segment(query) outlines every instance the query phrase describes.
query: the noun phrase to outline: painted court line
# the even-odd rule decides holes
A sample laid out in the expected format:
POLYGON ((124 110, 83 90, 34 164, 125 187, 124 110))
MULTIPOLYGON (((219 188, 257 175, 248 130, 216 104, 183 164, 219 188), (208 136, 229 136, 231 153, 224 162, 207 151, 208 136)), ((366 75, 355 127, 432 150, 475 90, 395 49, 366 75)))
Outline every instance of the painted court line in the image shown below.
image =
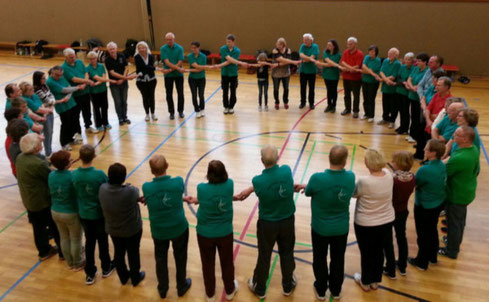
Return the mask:
POLYGON ((38 267, 41 262, 39 261, 37 261, 26 273, 9 288, 1 297, 0 295, 0 301, 1 301, 19 284, 35 269, 38 267))

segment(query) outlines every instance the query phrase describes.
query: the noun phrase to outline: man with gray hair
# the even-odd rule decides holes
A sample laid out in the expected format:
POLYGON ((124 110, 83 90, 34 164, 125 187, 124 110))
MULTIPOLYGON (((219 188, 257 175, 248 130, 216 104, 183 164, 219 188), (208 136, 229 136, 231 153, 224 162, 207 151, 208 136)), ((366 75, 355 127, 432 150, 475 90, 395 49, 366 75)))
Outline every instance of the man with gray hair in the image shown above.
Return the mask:
POLYGON ((428 69, 425 73, 423 77, 417 86, 417 92, 419 96, 421 100, 432 83, 432 79, 434 72, 439 71, 445 71, 442 67, 444 61, 442 57, 438 55, 432 55, 429 60, 428 63, 428 69))
MULTIPOLYGON (((87 133, 98 133, 99 131, 95 128, 91 127, 92 123, 91 121, 90 92, 90 88, 89 87, 94 85, 93 81, 89 79, 89 75, 84 64, 81 60, 76 58, 75 51, 71 48, 66 48, 63 52, 65 59, 64 63, 61 65, 64 71, 63 75, 70 84, 72 86, 76 86, 82 84, 86 85, 85 89, 76 91, 73 93, 73 97, 77 105, 74 119, 75 118, 79 118, 80 111, 82 112, 85 128, 87 133)), ((79 140, 81 137, 81 126, 78 128, 76 134, 79 140)))
POLYGON ((357 40, 354 36, 347 39, 347 49, 343 53, 340 62, 340 66, 342 66, 342 72, 344 91, 345 110, 340 115, 347 115, 351 113, 352 109, 352 99, 351 95, 353 92, 353 117, 358 119, 362 73, 361 67, 363 62, 364 56, 363 52, 357 48, 357 40))
POLYGON ((396 101, 396 91, 397 85, 396 80, 401 64, 399 60, 397 59, 399 55, 399 50, 396 48, 391 48, 387 54, 387 59, 383 61, 380 72, 380 75, 383 81, 381 86, 382 98, 382 105, 383 113, 381 122, 385 122, 389 123, 389 128, 393 128, 395 123, 400 106, 400 102, 396 101))
MULTIPOLYGON (((431 137, 435 139, 441 140, 442 142, 447 143, 450 139, 457 128, 458 128, 457 117, 460 109, 464 107, 463 103, 458 101, 460 98, 452 98, 447 98, 445 109, 446 107, 446 115, 439 121, 435 127, 432 127, 431 137)), ((436 123, 441 113, 441 111, 439 115, 434 123, 436 123)))
POLYGON ((253 191, 258 196, 259 202, 259 218, 257 224, 258 252, 258 257, 253 277, 249 278, 248 283, 249 288, 258 298, 263 299, 266 297, 266 283, 268 278, 270 265, 271 255, 276 242, 278 245, 282 274, 283 295, 287 296, 291 295, 296 285, 297 281, 293 273, 295 269, 294 253, 295 237, 294 221, 295 205, 293 198, 294 191, 298 191, 300 186, 295 187, 292 172, 288 165, 279 166, 277 163, 279 157, 276 147, 267 145, 261 149, 261 160, 265 168, 261 175, 255 176, 252 181, 252 186, 235 196, 235 200, 245 200, 253 191))
POLYGON ((309 93, 308 98, 310 110, 315 108, 315 83, 317 71, 316 63, 319 55, 319 48, 317 44, 312 42, 314 41, 312 34, 308 33, 303 35, 303 43, 300 48, 299 52, 302 62, 299 68, 300 76, 300 91, 301 95, 299 108, 301 109, 305 107, 306 101, 306 97, 307 87, 309 84, 309 93))

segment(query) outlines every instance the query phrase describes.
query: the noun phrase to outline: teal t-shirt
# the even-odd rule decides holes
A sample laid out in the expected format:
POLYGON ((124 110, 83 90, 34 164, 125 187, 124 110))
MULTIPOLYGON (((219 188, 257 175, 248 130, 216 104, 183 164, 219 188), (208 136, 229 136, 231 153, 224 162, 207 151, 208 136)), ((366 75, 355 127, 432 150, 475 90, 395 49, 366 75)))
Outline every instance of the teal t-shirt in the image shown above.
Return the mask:
MULTIPOLYGON (((190 69, 195 69, 192 65, 193 63, 197 63, 198 65, 202 65, 202 66, 207 64, 207 59, 206 55, 201 52, 199 52, 199 56, 195 57, 194 53, 190 53, 187 57, 188 62, 190 66, 190 69)), ((205 78, 205 70, 203 70, 199 72, 189 72, 189 78, 198 79, 205 78)))
POLYGON ((184 231, 188 229, 188 225, 183 206, 184 183, 182 177, 173 177, 168 175, 154 178, 152 182, 147 182, 143 184, 142 189, 148 210, 152 237, 159 240, 165 240, 175 238, 181 235, 184 231))
MULTIPOLYGON (((318 59, 319 55, 319 48, 317 44, 316 43, 312 43, 310 47, 308 47, 303 43, 300 48, 299 53, 302 53, 308 56, 314 55, 316 60, 318 59)), ((301 73, 308 74, 316 74, 317 72, 317 66, 312 62, 302 62, 302 63, 299 68, 299 72, 301 73)))
MULTIPOLYGON (((396 59, 395 59, 391 62, 390 63, 389 59, 385 59, 382 63, 382 65, 380 71, 383 72, 386 77, 390 77, 393 76, 394 78, 394 82, 396 82, 395 78, 396 79, 398 75, 401 65, 400 61, 396 59)), ((381 91, 382 93, 391 94, 397 93, 396 92, 396 85, 390 86, 383 82, 382 84, 381 91)))
POLYGON ((78 207, 76 194, 75 189, 73 184, 72 173, 68 170, 64 170, 60 171, 53 171, 49 174, 48 181, 50 191, 51 199, 51 209, 56 212, 63 213, 78 213, 78 207))
MULTIPOLYGON (((98 62, 96 67, 93 67, 90 63, 86 68, 90 79, 95 82, 94 76, 104 77, 102 76, 107 73, 106 72, 103 64, 99 63, 98 62)), ((101 84, 91 87, 90 88, 90 93, 93 94, 101 93, 105 91, 107 91, 107 86, 105 82, 102 82, 101 84)))
MULTIPOLYGON (((165 69, 170 69, 164 62, 165 59, 168 59, 171 63, 176 65, 179 61, 183 61, 184 59, 184 51, 182 46, 176 43, 174 43, 173 47, 171 47, 167 44, 163 45, 160 49, 160 57, 163 62, 164 68, 165 69)), ((164 77, 183 77, 183 74, 176 70, 174 70, 168 74, 164 74, 164 77)))
POLYGON ((103 218, 103 213, 100 205, 99 196, 99 189, 102 184, 108 182, 108 178, 104 172, 93 167, 85 168, 80 167, 73 171, 72 174, 73 181, 78 201, 79 214, 81 218, 93 220, 103 218))
POLYGON ((254 177, 252 182, 255 192, 259 199, 259 219, 270 221, 278 221, 292 216, 295 212, 295 205, 293 199, 294 189, 294 185, 292 173, 290 167, 287 165, 280 166, 277 165, 263 170, 262 174, 254 177))
POLYGON ((227 181, 219 184, 201 183, 197 186, 197 198, 199 202, 199 207, 197 213, 197 234, 210 238, 215 238, 227 236, 233 232, 233 187, 234 185, 232 180, 228 179, 227 181))
POLYGON ((6 99, 5 107, 5 111, 11 108, 11 102, 9 98, 6 99))
MULTIPOLYGON (((379 57, 371 58, 370 55, 366 55, 364 59, 363 64, 370 69, 376 74, 378 75, 380 71, 381 67, 381 61, 379 57)), ((368 74, 362 74, 362 82, 369 83, 376 83, 378 82, 372 75, 368 74)))
MULTIPOLYGON (((227 62, 226 57, 229 56, 237 60, 239 60, 239 59, 241 52, 239 48, 235 46, 230 51, 228 47, 229 46, 225 45, 220 48, 221 62, 227 62)), ((221 76, 226 76, 231 77, 238 76, 238 65, 234 64, 230 64, 221 68, 221 76)))
POLYGON ((322 236, 335 236, 347 234, 349 230, 349 210, 350 200, 353 194, 355 187, 355 174, 351 171, 339 170, 333 170, 327 169, 325 172, 313 174, 310 179, 306 187, 305 196, 311 196, 311 227, 314 231, 322 236))
POLYGON ((448 116, 447 114, 439 123, 436 127, 438 129, 439 133, 439 134, 443 136, 446 142, 448 142, 453 135, 453 134, 458 127, 457 121, 452 122, 448 116))
POLYGON ((426 90, 424 94, 427 106, 430 103, 434 95, 436 94, 435 87, 434 85, 430 85, 427 90, 426 90))
POLYGON ((399 70, 397 79, 398 85, 396 89, 396 93, 406 96, 408 96, 408 90, 404 87, 403 82, 407 81, 413 70, 415 68, 412 66, 408 68, 406 64, 402 64, 399 70))
MULTIPOLYGON (((415 86, 421 81, 428 68, 426 67, 422 70, 420 70, 418 66, 415 66, 412 71, 409 77, 411 78, 412 85, 415 86)), ((408 92, 408 98, 414 100, 418 100, 419 102, 419 97, 418 93, 410 90, 408 92)))
POLYGON ((34 126, 34 121, 30 118, 32 117, 29 117, 28 113, 26 113, 23 115, 23 119, 28 123, 29 129, 32 129, 33 124, 34 126))
MULTIPOLYGON (((81 60, 77 59, 73 65, 68 64, 66 61, 62 64, 63 71, 64 71, 63 75, 65 79, 69 82, 71 86, 75 86, 79 85, 79 84, 72 81, 73 77, 84 79, 87 72, 84 64, 81 60)), ((75 97, 87 94, 90 92, 89 85, 86 85, 85 89, 83 90, 79 90, 73 93, 74 98, 75 97)))
POLYGON ((419 168, 415 175, 416 188, 415 193, 415 204, 426 209, 432 209, 441 205, 446 199, 446 190, 447 172, 445 164, 440 160, 433 160, 429 161, 419 168))
MULTIPOLYGON (((335 67, 323 67, 322 70, 322 77, 327 80, 339 80, 340 75, 340 71, 339 68, 335 67)), ((324 50, 323 55, 324 61, 328 58, 332 61, 338 64, 341 58, 341 53, 332 54, 324 50)))
POLYGON ((34 94, 30 97, 24 95, 21 97, 26 100, 28 108, 33 112, 35 113, 42 105, 42 102, 39 97, 35 94, 34 94))
MULTIPOLYGON (((67 80, 63 77, 62 77, 57 81, 55 80, 51 77, 49 77, 46 83, 50 90, 53 94, 56 100, 59 100, 65 97, 67 95, 62 93, 62 89, 66 87, 70 87, 70 85, 67 80)), ((70 96, 69 102, 56 104, 54 106, 57 113, 60 114, 76 106, 76 103, 72 96, 71 98, 70 96)))

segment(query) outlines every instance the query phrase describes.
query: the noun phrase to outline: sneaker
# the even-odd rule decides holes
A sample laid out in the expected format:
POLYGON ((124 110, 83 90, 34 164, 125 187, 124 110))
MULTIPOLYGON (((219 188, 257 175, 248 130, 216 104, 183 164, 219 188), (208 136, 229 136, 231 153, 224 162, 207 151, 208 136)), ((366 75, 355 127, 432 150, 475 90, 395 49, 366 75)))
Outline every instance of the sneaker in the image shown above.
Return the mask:
POLYGON ((280 109, 280 105, 279 104, 275 104, 275 109, 278 110, 280 109))
POLYGON ((406 140, 407 140, 408 143, 416 143, 416 139, 415 141, 411 136, 408 136, 406 140))
POLYGON ((427 269, 428 268, 422 267, 418 264, 418 263, 416 258, 408 258, 408 263, 416 267, 418 270, 422 271, 426 271, 427 269))
POLYGON ((336 108, 334 107, 333 106, 330 110, 330 113, 335 113, 336 112, 336 108))
POLYGON ((345 109, 345 110, 341 112, 341 114, 342 116, 350 114, 352 112, 349 110, 345 109))
POLYGON ((74 140, 83 141, 83 138, 80 133, 75 133, 75 135, 73 137, 74 140))
POLYGON ((387 121, 383 120, 381 120, 377 122, 377 125, 382 125, 387 124, 387 121))
POLYGON ((287 291, 283 290, 283 295, 286 296, 290 296, 293 292, 297 285, 297 280, 295 275, 293 275, 292 278, 292 286, 290 290, 286 292, 287 291))
POLYGON ((88 133, 90 133, 95 134, 99 132, 98 130, 92 127, 89 127, 84 130, 88 133))
POLYGON ((138 279, 135 283, 133 279, 132 282, 133 287, 136 287, 139 283, 145 279, 145 271, 141 271, 139 274, 139 281, 138 279))
POLYGON ((158 119, 158 118, 155 114, 151 114, 151 118, 153 121, 157 121, 158 119))
POLYGON ((257 285, 253 283, 253 277, 252 277, 248 279, 248 286, 249 290, 255 294, 255 296, 256 296, 260 299, 264 299, 266 298, 266 294, 261 295, 257 294, 255 290, 256 286, 257 285))
POLYGON ((123 126, 125 124, 124 121, 119 121, 119 126, 123 126))
POLYGON ((174 114, 170 114, 169 118, 170 120, 174 120, 175 118, 174 114))
POLYGON ((370 289, 369 285, 364 285, 361 281, 361 274, 359 273, 355 273, 354 276, 354 280, 362 289, 363 290, 366 292, 368 292, 370 289))
POLYGON ((445 256, 452 259, 457 259, 456 255, 455 257, 454 257, 450 255, 449 254, 446 248, 440 248, 438 252, 439 255, 445 256))
POLYGON ((299 107, 299 109, 303 109, 305 107, 305 103, 301 103, 299 107))
POLYGON ((85 261, 84 260, 81 264, 70 267, 71 270, 75 272, 77 272, 84 269, 85 265, 85 261))
POLYGON ((365 115, 364 115, 359 119, 361 120, 365 120, 369 118, 365 115))
POLYGON ((441 222, 442 225, 447 226, 447 224, 448 224, 446 219, 442 219, 441 222))
POLYGON ((226 114, 230 113, 229 112, 229 109, 228 108, 224 108, 224 109, 223 113, 226 114))
POLYGON ((315 105, 313 104, 309 106, 310 110, 314 110, 315 109, 315 105))
POLYGON ((316 286, 316 280, 313 285, 314 292, 316 296, 317 300, 324 301, 326 299, 325 294, 321 296, 318 292, 316 286))
POLYGON ((388 278, 392 280, 396 280, 397 279, 395 273, 394 271, 394 273, 390 273, 387 269, 387 267, 383 267, 383 274, 387 276, 388 276, 388 278))
POLYGON ((400 275, 405 276, 407 275, 406 271, 406 267, 402 268, 400 267, 398 262, 396 262, 396 265, 399 271, 400 275))
POLYGON ((178 297, 181 297, 185 295, 186 293, 190 288, 192 284, 192 280, 191 278, 187 278, 186 280, 186 284, 184 288, 180 290, 177 290, 178 297))
POLYGON ((269 110, 268 106, 266 105, 265 104, 264 111, 266 112, 270 111, 269 110))
POLYGON ((62 149, 62 150, 67 151, 72 151, 72 147, 68 144, 67 144, 63 146, 62 149))
POLYGON ((373 123, 374 121, 374 119, 372 118, 368 118, 368 120, 367 120, 369 123, 373 123))
POLYGON ((239 286, 238 282, 235 278, 234 282, 235 288, 231 294, 226 294, 226 300, 229 301, 233 299, 235 295, 238 290, 239 286))
POLYGON ((204 117, 205 116, 205 112, 206 111, 202 110, 199 112, 201 113, 201 117, 204 117))
POLYGON ((179 114, 179 118, 184 118, 185 116, 183 112, 180 112, 179 114))
POLYGON ((388 127, 389 129, 393 129, 395 126, 395 124, 393 123, 389 123, 388 127))
POLYGON ((258 111, 261 112, 262 112, 262 107, 260 104, 258 107, 258 111))
POLYGON ((229 108, 228 113, 230 114, 234 114, 234 109, 233 108, 229 108))
POLYGON ((92 275, 86 275, 86 279, 85 284, 87 285, 91 285, 95 283, 97 273, 97 269, 96 269, 94 274, 92 275))
POLYGON ((370 284, 370 288, 373 290, 377 290, 378 288, 378 284, 379 283, 375 282, 370 284))
POLYGON ((437 259, 432 259, 428 261, 430 262, 429 263, 434 265, 438 264, 438 263, 437 259))
POLYGON ((51 246, 49 250, 46 255, 38 257, 40 261, 44 261, 50 258, 58 253, 58 250, 54 247, 51 246))
POLYGON ((331 110, 330 106, 328 106, 324 109, 324 113, 327 113, 331 111, 331 110))
POLYGON ((356 119, 356 118, 360 117, 359 116, 358 112, 354 112, 352 116, 352 117, 356 119))
POLYGON ((146 114, 145 119, 146 122, 150 121, 150 117, 149 114, 146 114))
POLYGON ((97 128, 98 132, 102 132, 106 129, 102 126, 101 126, 97 128))
POLYGON ((331 298, 334 300, 340 300, 341 298, 341 293, 337 295, 335 295, 331 294, 331 298))
POLYGON ((289 105, 288 104, 284 104, 284 107, 286 110, 289 109, 289 105))
POLYGON ((130 123, 131 125, 131 121, 128 119, 127 118, 124 122, 124 123, 129 125, 130 123))
POLYGON ((112 129, 112 126, 109 124, 108 124, 104 126, 106 127, 104 128, 108 129, 112 129))
POLYGON ((215 300, 215 296, 209 297, 206 296, 206 301, 209 302, 214 302, 215 300))
POLYGON ((109 268, 107 270, 103 270, 102 273, 102 277, 105 278, 109 277, 114 271, 115 270, 115 266, 114 266, 113 262, 111 262, 109 268))
POLYGON ((442 233, 447 233, 448 229, 447 227, 441 227, 441 229, 440 229, 442 233))

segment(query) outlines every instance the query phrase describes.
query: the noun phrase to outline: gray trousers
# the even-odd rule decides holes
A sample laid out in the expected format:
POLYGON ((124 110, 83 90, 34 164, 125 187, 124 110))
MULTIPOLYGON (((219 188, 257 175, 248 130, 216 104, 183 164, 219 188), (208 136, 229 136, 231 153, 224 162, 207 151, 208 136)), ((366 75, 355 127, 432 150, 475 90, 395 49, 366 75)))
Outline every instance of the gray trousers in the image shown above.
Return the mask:
POLYGON ((51 211, 53 219, 57 226, 60 235, 61 249, 64 256, 69 267, 76 267, 82 264, 83 260, 82 249, 82 229, 78 213, 62 213, 54 211, 51 211))
POLYGON ((459 252, 460 248, 463 238, 463 234, 466 222, 467 209, 467 205, 463 205, 455 204, 448 202, 446 207, 447 211, 448 232, 447 233, 447 250, 449 257, 456 258, 459 252))

